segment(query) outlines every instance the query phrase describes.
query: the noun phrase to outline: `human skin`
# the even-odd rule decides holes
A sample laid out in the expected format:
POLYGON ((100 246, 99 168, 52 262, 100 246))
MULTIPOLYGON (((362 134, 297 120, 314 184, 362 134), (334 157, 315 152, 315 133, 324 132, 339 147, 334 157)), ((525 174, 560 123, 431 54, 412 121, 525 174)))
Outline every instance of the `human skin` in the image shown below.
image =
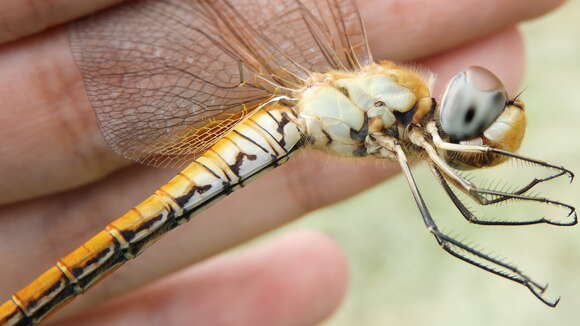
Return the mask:
MULTIPOLYGON (((242 252, 215 257, 201 263, 197 262, 321 207, 349 197, 397 173, 397 165, 361 159, 348 161, 305 149, 292 160, 199 215, 91 290, 65 311, 59 325, 277 325, 313 325, 331 314, 343 297, 348 281, 348 265, 338 246, 324 235, 312 232, 288 234, 242 252)), ((0 292, 5 298, 28 282, 170 178, 176 172, 135 165, 117 155, 105 144, 83 91, 81 79, 68 48, 66 22, 118 1, 32 0, 5 0, 0 3, 0 192, 0 255, 3 265, 0 271, 0 292)), ((448 78, 464 67, 475 64, 485 66, 498 74, 512 94, 517 90, 524 66, 523 45, 516 24, 552 10, 563 2, 554 0, 519 1, 477 0, 454 1, 362 0, 358 4, 367 23, 370 42, 376 59, 392 59, 417 62, 438 74, 434 95, 438 97, 448 78)), ((398 218, 392 213, 387 218, 398 218)))

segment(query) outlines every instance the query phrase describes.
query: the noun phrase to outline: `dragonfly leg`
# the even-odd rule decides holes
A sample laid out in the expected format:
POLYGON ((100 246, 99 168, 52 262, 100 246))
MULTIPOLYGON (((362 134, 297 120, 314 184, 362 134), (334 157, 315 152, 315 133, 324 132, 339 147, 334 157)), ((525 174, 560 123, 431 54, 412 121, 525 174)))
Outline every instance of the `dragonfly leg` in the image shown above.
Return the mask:
MULTIPOLYGON (((423 148, 429 157, 434 166, 432 169, 435 175, 439 177, 440 182, 451 199, 468 221, 479 224, 496 225, 524 225, 544 223, 561 226, 569 226, 577 224, 577 213, 573 206, 557 201, 542 197, 538 197, 524 194, 538 183, 552 179, 563 174, 565 172, 560 172, 542 181, 533 182, 513 192, 506 192, 489 189, 484 189, 479 187, 455 172, 438 154, 430 143, 426 141, 422 133, 418 132, 412 132, 411 139, 414 144, 423 148), (484 221, 480 220, 467 209, 456 196, 448 185, 447 180, 451 182, 480 205, 489 205, 498 203, 507 200, 518 200, 533 201, 565 208, 568 212, 566 216, 567 221, 559 221, 543 217, 521 221, 484 221)), ((469 147, 481 147, 475 146, 459 145, 469 147)))
POLYGON ((396 145, 395 149, 398 160, 404 175, 409 185, 424 222, 428 230, 435 238, 441 248, 453 256, 472 265, 501 277, 515 282, 521 284, 527 288, 540 300, 545 304, 551 307, 555 307, 558 303, 560 299, 559 297, 553 300, 547 299, 544 295, 548 285, 542 285, 533 280, 522 272, 516 267, 510 264, 504 262, 469 246, 445 234, 439 230, 428 209, 420 193, 409 166, 404 152, 400 145, 396 145))
MULTIPOLYGON (((527 225, 544 223, 561 226, 568 226, 575 225, 577 222, 576 212, 573 210, 571 221, 565 222, 559 222, 550 220, 543 217, 529 219, 522 221, 514 221, 498 219, 488 220, 481 219, 478 217, 467 208, 455 193, 449 185, 447 181, 440 171, 435 166, 431 165, 431 169, 434 175, 437 177, 447 194, 463 216, 471 223, 482 225, 527 225)), ((510 199, 520 199, 509 196, 504 196, 489 200, 481 196, 487 201, 482 204, 487 205, 510 199)))
POLYGON ((541 178, 536 178, 527 185, 518 190, 524 192, 540 183, 555 179, 565 175, 568 176, 570 182, 572 182, 574 178, 574 173, 564 167, 558 166, 539 160, 488 146, 455 144, 443 141, 440 136, 435 122, 429 122, 426 129, 430 136, 432 137, 434 145, 439 149, 456 152, 487 153, 492 153, 498 155, 505 156, 551 169, 556 170, 556 172, 548 176, 541 178))

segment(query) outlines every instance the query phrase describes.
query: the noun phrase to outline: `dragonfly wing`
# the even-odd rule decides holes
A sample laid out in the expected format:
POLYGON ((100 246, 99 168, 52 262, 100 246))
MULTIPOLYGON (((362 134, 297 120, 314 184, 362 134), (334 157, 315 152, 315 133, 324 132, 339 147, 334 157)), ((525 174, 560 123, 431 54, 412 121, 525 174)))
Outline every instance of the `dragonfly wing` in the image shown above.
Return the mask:
POLYGON ((100 127, 106 140, 115 151, 130 159, 153 166, 179 166, 193 159, 273 95, 288 94, 290 88, 299 88, 310 72, 322 72, 331 69, 353 70, 371 60, 362 23, 356 7, 350 0, 284 0, 280 1, 260 0, 135 0, 82 20, 75 24, 70 35, 71 50, 83 78, 88 99, 96 113, 100 127))
MULTIPOLYGON (((311 72, 325 72, 332 69, 339 70, 356 70, 372 61, 363 22, 355 3, 351 0, 238 0, 230 2, 215 1, 215 6, 219 16, 223 21, 227 21, 247 44, 251 48, 255 51, 263 62, 264 67, 272 65, 275 73, 281 70, 292 74, 299 78, 307 78, 311 72)), ((271 73, 266 68, 261 73, 271 73)))

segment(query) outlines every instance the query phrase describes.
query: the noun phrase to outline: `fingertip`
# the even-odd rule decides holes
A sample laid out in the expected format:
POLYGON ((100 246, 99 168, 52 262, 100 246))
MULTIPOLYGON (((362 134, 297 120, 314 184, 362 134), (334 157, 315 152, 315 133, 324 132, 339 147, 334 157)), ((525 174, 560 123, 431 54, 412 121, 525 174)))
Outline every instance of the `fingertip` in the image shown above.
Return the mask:
POLYGON ((348 285, 349 272, 347 260, 337 243, 322 233, 311 231, 302 231, 284 235, 267 243, 263 246, 252 249, 242 255, 238 259, 251 259, 250 255, 254 257, 254 272, 246 273, 252 276, 247 280, 251 283, 256 282, 251 290, 255 295, 254 302, 268 307, 268 313, 261 316, 253 324, 276 325, 314 325, 329 317, 339 306, 346 292, 348 285), (254 276, 261 275, 258 280, 254 276))
POLYGON ((501 79, 508 90, 509 94, 513 94, 517 93, 524 75, 525 63, 525 49, 522 35, 517 27, 511 27, 489 36, 476 40, 444 53, 426 58, 420 61, 421 64, 427 66, 436 74, 437 78, 434 88, 434 96, 440 98, 441 95, 447 82, 452 76, 470 66, 477 65, 485 67, 492 71, 501 79))
POLYGON ((528 6, 528 10, 524 11, 525 15, 524 19, 531 19, 536 18, 561 7, 568 1, 564 0, 540 0, 538 1, 533 1, 533 4, 528 6))
MULTIPOLYGON (((288 248, 286 258, 291 262, 279 265, 284 269, 286 265, 292 268, 288 272, 293 275, 294 288, 287 296, 293 300, 299 300, 298 304, 304 307, 310 306, 319 313, 312 315, 311 324, 324 319, 331 315, 341 303, 347 291, 349 280, 349 270, 347 257, 335 241, 323 233, 312 231, 302 231, 289 234, 278 239, 280 248, 288 248)), ((279 249, 273 248, 272 254, 276 256, 279 249)))
POLYGON ((388 1, 374 0, 360 1, 362 17, 367 21, 369 41, 375 57, 398 61, 411 59, 413 60, 443 52, 466 43, 506 29, 513 25, 545 14, 562 5, 563 0, 532 1, 474 0, 455 1, 451 0, 429 1, 417 1, 395 0, 388 1))

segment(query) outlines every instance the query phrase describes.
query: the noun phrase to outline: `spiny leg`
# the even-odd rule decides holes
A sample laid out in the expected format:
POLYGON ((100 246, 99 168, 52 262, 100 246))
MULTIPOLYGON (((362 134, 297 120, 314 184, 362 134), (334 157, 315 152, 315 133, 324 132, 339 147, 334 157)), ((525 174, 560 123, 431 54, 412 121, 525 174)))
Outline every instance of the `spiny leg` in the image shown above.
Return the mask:
POLYGON ((426 226, 429 231, 435 238, 440 247, 451 255, 479 268, 509 280, 516 282, 525 286, 540 300, 545 304, 551 307, 555 307, 561 299, 549 300, 543 297, 548 286, 541 285, 524 274, 515 266, 508 264, 470 247, 441 232, 434 221, 420 193, 409 166, 404 152, 400 145, 395 145, 395 151, 400 165, 426 226))
MULTIPOLYGON (((460 212, 470 223, 482 225, 527 225, 545 223, 551 224, 551 222, 543 217, 541 218, 531 219, 523 221, 495 220, 484 220, 479 218, 466 207, 451 188, 445 178, 442 174, 434 165, 429 165, 433 173, 438 179, 449 197, 460 212)), ((505 198, 506 200, 510 198, 505 198)))
MULTIPOLYGON (((442 169, 440 171, 441 166, 437 165, 437 172, 441 174, 441 171, 446 176, 465 193, 473 199, 479 204, 485 206, 495 204, 507 200, 523 200, 536 202, 563 207, 568 210, 566 217, 571 219, 562 222, 544 217, 517 222, 501 221, 488 221, 478 224, 514 225, 521 225, 543 223, 560 226, 571 226, 577 224, 577 214, 574 207, 565 203, 541 197, 536 197, 519 193, 521 190, 514 192, 504 192, 488 189, 484 189, 477 186, 467 180, 456 173, 450 168, 446 170, 442 169), (492 196, 491 200, 483 195, 492 196)), ((460 201, 446 182, 444 176, 442 185, 455 204, 460 201), (452 198, 457 198, 457 201, 452 198)), ((459 209, 463 213, 467 211, 466 207, 465 210, 459 209)), ((469 217, 464 215, 470 221, 474 220, 469 217)))
MULTIPOLYGON (((440 157, 431 144, 426 141, 423 135, 419 130, 415 129, 410 132, 410 139, 414 144, 423 148, 429 157, 431 161, 437 167, 437 171, 441 173, 446 177, 461 190, 479 204, 484 205, 489 205, 510 199, 519 200, 533 201, 562 207, 568 210, 567 218, 571 217, 570 221, 561 222, 545 218, 528 220, 521 223, 501 222, 496 224, 510 225, 513 224, 517 225, 543 223, 561 226, 569 226, 577 224, 577 213, 573 206, 546 198, 527 195, 523 194, 533 186, 527 186, 514 192, 505 192, 481 188, 459 175, 440 157), (491 199, 487 198, 485 195, 494 197, 491 199)), ((455 195, 450 188, 445 188, 446 179, 442 184, 448 194, 456 205, 460 199, 454 200, 455 195)), ((458 207, 462 213, 469 211, 462 205, 464 209, 458 207)), ((471 221, 472 213, 470 217, 464 214, 467 219, 471 221)), ((458 145, 470 147, 470 145, 458 145)), ((556 176, 550 176, 551 180, 556 176)), ((493 224, 495 223, 481 223, 484 224, 493 224)), ((533 185, 540 183, 540 180, 533 185)))
POLYGON ((510 157, 519 160, 541 166, 547 168, 556 170, 557 172, 551 175, 541 178, 535 178, 528 184, 516 191, 516 192, 521 194, 529 190, 536 185, 565 175, 569 176, 569 181, 572 182, 575 176, 573 172, 563 167, 554 165, 549 163, 524 156, 488 146, 478 145, 472 145, 456 144, 443 141, 440 136, 435 122, 429 122, 426 127, 427 132, 431 135, 434 144, 439 149, 456 152, 473 153, 492 153, 498 155, 510 157))

